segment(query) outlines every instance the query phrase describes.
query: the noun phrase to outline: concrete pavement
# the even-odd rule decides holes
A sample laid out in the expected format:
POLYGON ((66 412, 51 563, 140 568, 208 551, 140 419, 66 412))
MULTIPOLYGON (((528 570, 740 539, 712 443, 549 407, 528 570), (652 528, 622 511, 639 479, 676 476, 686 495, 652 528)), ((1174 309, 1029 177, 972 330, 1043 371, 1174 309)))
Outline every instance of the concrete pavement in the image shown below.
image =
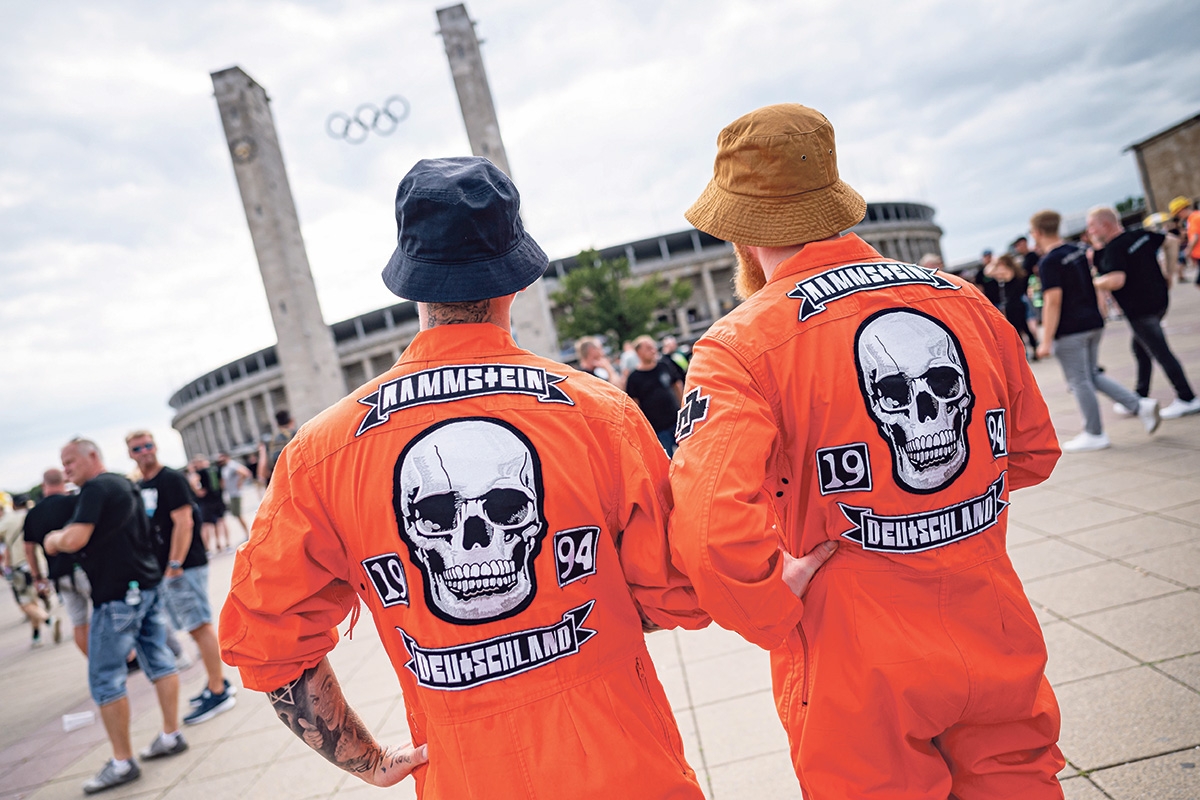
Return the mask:
MULTIPOLYGON (((1200 798, 1200 415, 1164 422, 1159 432, 1148 438, 1136 419, 1117 419, 1102 399, 1112 450, 1064 456, 1046 484, 1014 493, 1010 510, 1009 549, 1043 626, 1050 653, 1048 672, 1063 711, 1062 748, 1070 763, 1061 778, 1070 800, 1200 798)), ((677 715, 689 757, 711 799, 800 797, 771 697, 767 654, 714 626, 702 632, 659 632, 649 637, 651 651, 677 715)), ((82 781, 98 770, 110 753, 100 722, 64 733, 60 715, 94 709, 87 695, 84 660, 69 641, 32 651, 14 603, 0 602, 0 798, 78 798, 82 781)), ((144 764, 142 780, 103 795, 110 798, 254 798, 413 797, 411 781, 387 793, 367 786, 319 758, 277 721, 263 695, 243 691, 234 710, 184 731, 192 748, 181 756, 144 764)), ((408 740, 399 688, 368 617, 330 656, 351 702, 383 742, 408 740)), ((1200 292, 1192 285, 1175 288, 1166 331, 1177 354, 1200 389, 1200 292)), ((1033 365, 1063 440, 1079 432, 1078 413, 1054 359, 1033 365)), ((135 748, 145 746, 160 727, 152 689, 139 674, 130 680, 135 748)), ((1130 386, 1134 368, 1124 322, 1108 324, 1101 359, 1109 375, 1130 386)), ((232 555, 214 558, 211 578, 213 602, 219 602, 228 586, 232 555)), ((184 697, 198 692, 204 677, 198 664, 182 673, 184 697)), ((1174 397, 1161 372, 1155 372, 1153 395, 1166 404, 1174 397)))

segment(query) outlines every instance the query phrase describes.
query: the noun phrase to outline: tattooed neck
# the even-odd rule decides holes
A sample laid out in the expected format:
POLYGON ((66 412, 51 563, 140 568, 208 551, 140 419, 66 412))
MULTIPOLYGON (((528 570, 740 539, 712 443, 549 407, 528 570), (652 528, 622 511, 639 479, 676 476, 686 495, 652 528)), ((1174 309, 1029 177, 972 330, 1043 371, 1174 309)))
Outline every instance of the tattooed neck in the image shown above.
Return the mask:
POLYGON ((319 664, 307 670, 295 680, 267 695, 280 720, 308 745, 338 767, 352 773, 368 773, 379 767, 385 755, 357 714, 347 704, 328 660, 322 660, 319 664))
POLYGON ((478 301, 458 303, 432 303, 426 304, 427 314, 427 327, 431 328, 442 325, 473 323, 482 323, 490 321, 491 315, 491 301, 486 299, 478 301))

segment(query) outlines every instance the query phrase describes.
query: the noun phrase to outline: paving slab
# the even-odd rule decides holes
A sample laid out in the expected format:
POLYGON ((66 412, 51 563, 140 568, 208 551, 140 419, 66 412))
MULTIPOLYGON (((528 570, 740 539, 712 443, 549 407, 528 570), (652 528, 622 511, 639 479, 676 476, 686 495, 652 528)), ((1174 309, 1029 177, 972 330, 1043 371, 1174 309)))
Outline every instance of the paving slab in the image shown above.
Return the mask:
POLYGON ((1124 557, 1129 563, 1148 572, 1177 582, 1191 588, 1200 587, 1200 538, 1185 543, 1148 552, 1124 557))
POLYGON ((1200 542, 1200 529, 1166 518, 1146 515, 1134 517, 1065 536, 1064 540, 1074 545, 1086 548, 1112 558, 1121 558, 1188 542, 1200 542))
POLYGON ((1193 654, 1187 656, 1156 662, 1154 666, 1158 669, 1180 681, 1200 693, 1200 654, 1193 654))
POLYGON ((1010 516, 1036 530, 1051 534, 1065 534, 1098 526, 1137 516, 1138 510, 1102 500, 1091 499, 1074 501, 1052 509, 1034 512, 1023 512, 1018 509, 1010 516))
POLYGON ((1137 759, 1164 754, 1200 744, 1200 695, 1146 666, 1079 680, 1059 686, 1056 690, 1062 714, 1061 749, 1071 764, 1083 770, 1094 770, 1122 764, 1137 759))
POLYGON ((1026 581, 1026 592, 1030 599, 1065 617, 1070 617, 1177 592, 1180 588, 1175 584, 1136 570, 1128 566, 1112 562, 1105 562, 1084 567, 1051 577, 1026 581))
POLYGON ((1149 798, 1156 800, 1195 800, 1200 797, 1200 749, 1195 748, 1182 752, 1139 761, 1095 772, 1089 778, 1115 800, 1142 800, 1149 798))
POLYGON ((1103 561, 1103 557, 1054 538, 1045 538, 1044 540, 1021 548, 1014 548, 1010 553, 1011 561, 1018 574, 1027 584, 1037 579, 1074 570, 1103 561))
POLYGON ((770 753, 786 753, 788 749, 787 737, 776 713, 772 694, 768 691, 761 691, 736 698, 696 707, 695 711, 700 739, 704 748, 706 761, 710 770, 721 765, 770 753))
POLYGON ((1047 676, 1053 686, 1059 686, 1068 682, 1138 666, 1138 661, 1066 621, 1057 621, 1043 625, 1043 632, 1048 651, 1047 676))
POLYGON ((1102 639, 1144 661, 1157 661, 1200 651, 1200 594, 1189 591, 1180 591, 1174 594, 1143 601, 1079 617, 1076 622, 1102 639))
POLYGON ((1086 777, 1078 776, 1062 780, 1065 800, 1111 800, 1086 777))
POLYGON ((740 800, 747 797, 756 800, 794 800, 802 795, 787 749, 720 765, 711 769, 712 800, 740 800))

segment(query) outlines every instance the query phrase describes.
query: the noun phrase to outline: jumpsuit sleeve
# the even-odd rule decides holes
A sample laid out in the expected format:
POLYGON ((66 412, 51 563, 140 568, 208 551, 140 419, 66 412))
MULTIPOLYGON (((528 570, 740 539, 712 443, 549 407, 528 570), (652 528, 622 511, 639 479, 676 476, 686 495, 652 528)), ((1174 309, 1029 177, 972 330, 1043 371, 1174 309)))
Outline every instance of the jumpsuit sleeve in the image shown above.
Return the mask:
POLYGON ((1048 478, 1062 453, 1047 406, 1027 361, 1024 344, 1011 324, 997 313, 989 315, 1001 352, 1009 399, 1008 417, 1008 467, 1007 484, 1009 491, 1039 484, 1048 478))
POLYGON ((700 400, 708 399, 704 416, 683 439, 671 465, 671 484, 675 502, 670 521, 669 536, 673 554, 693 583, 701 605, 718 624, 769 650, 779 645, 800 620, 804 606, 782 579, 782 523, 769 488, 769 470, 780 442, 777 421, 759 385, 741 360, 719 341, 701 339, 688 372, 688 394, 698 390, 700 400))
POLYGON ((237 552, 229 594, 220 614, 221 653, 225 663, 238 668, 245 687, 259 691, 272 691, 297 678, 303 671, 319 663, 338 641, 337 624, 356 607, 357 597, 347 581, 346 552, 320 502, 298 446, 290 446, 281 455, 267 493, 255 519, 250 541, 237 552))
POLYGON ((666 532, 671 500, 668 472, 669 460, 650 426, 631 399, 624 399, 622 411, 617 516, 616 525, 619 556, 626 581, 633 597, 647 619, 664 629, 676 628, 697 629, 706 627, 712 619, 699 607, 695 592, 687 578, 672 562, 666 532))

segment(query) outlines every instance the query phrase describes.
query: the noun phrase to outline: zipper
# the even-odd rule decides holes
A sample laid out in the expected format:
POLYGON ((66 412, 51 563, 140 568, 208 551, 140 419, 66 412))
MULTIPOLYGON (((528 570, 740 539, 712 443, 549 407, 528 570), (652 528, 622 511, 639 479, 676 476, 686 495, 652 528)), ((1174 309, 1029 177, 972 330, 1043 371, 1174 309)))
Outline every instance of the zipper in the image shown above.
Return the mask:
POLYGON ((808 706, 809 692, 809 651, 807 639, 801 623, 798 623, 796 628, 802 645, 802 673, 803 681, 802 685, 801 702, 802 707, 808 706))
POLYGON ((650 690, 645 670, 640 657, 635 657, 635 663, 637 672, 648 701, 659 722, 664 741, 668 746, 685 775, 688 773, 688 767, 682 758, 682 754, 673 745, 669 728, 659 706, 650 690))

